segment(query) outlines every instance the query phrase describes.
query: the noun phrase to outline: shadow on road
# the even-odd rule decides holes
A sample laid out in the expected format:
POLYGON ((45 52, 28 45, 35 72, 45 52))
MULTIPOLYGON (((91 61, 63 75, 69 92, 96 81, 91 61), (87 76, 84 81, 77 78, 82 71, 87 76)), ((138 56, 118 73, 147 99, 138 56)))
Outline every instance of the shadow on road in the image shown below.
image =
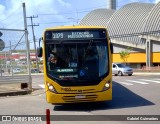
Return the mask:
POLYGON ((116 82, 113 82, 113 97, 112 101, 100 102, 85 103, 81 103, 71 104, 55 106, 54 109, 54 111, 85 111, 102 110, 112 109, 123 108, 135 107, 146 106, 153 105, 155 104, 138 95, 128 89, 116 82))

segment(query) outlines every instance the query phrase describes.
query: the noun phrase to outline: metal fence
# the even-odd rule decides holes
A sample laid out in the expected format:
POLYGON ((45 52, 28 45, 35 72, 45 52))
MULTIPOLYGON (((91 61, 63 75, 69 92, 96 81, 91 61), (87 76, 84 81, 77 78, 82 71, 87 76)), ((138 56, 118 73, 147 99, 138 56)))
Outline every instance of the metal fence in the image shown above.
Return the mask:
MULTIPOLYGON (((20 25, 16 24, 16 22, 15 21, 16 29, 10 29, 0 28, 0 86, 6 84, 6 85, 11 84, 17 83, 20 84, 26 84, 25 88, 31 89, 32 79, 31 80, 30 69, 30 61, 28 35, 26 19, 25 6, 24 2, 22 5, 23 7, 23 11, 22 18, 24 18, 24 23, 22 23, 23 25, 22 24, 23 29, 19 29, 20 27, 20 25)), ((1 91, 1 86, 0 89, 1 91)), ((19 12, 18 13, 19 15, 19 12)))
POLYGON ((3 36, 1 38, 4 42, 5 45, 2 51, 0 51, 0 70, 1 76, 11 76, 19 74, 28 74, 27 54, 26 45, 24 34, 24 32, 16 31, 14 31, 0 30, 3 34, 3 36))
MULTIPOLYGON (((18 88, 22 87, 21 86, 21 84, 25 84, 28 85, 24 88, 31 89, 31 85, 32 81, 30 74, 28 72, 29 64, 28 66, 27 59, 27 53, 25 37, 25 31, 19 31, 13 30, 13 31, 5 29, 6 30, 0 30, 0 31, 3 35, 1 37, 1 41, 5 42, 4 43, 4 46, 1 45, 0 58, 0 84, 1 86, 5 84, 6 85, 18 84, 18 88)), ((3 88, 0 88, 0 90, 4 90, 4 86, 3 88)), ((15 85, 14 86, 15 88, 15 85)))

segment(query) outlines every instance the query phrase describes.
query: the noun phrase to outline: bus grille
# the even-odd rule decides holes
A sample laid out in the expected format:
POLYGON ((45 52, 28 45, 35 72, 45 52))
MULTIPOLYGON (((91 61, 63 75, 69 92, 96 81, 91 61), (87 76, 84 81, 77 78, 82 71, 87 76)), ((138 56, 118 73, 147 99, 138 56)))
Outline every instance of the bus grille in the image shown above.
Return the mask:
POLYGON ((65 102, 75 103, 78 102, 86 102, 95 101, 97 97, 97 95, 85 95, 84 94, 85 98, 75 98, 75 96, 64 96, 63 99, 65 102))

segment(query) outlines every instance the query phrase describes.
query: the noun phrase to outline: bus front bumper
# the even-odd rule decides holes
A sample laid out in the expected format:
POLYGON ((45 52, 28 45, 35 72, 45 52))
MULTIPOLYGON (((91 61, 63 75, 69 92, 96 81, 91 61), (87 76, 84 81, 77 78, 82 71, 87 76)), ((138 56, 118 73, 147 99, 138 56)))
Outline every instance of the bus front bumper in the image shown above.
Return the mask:
POLYGON ((87 102, 91 102, 106 101, 112 100, 112 92, 111 88, 107 90, 102 92, 103 91, 99 92, 88 93, 78 94, 69 94, 71 93, 65 94, 56 94, 49 91, 46 92, 46 98, 48 103, 55 104, 59 104, 74 103, 87 102))

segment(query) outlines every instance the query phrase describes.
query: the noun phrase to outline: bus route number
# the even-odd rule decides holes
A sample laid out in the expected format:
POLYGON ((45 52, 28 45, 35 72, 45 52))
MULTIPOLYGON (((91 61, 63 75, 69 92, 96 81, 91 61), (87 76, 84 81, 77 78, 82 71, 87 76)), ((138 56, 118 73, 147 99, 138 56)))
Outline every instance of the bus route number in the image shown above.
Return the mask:
POLYGON ((52 38, 55 39, 63 38, 63 33, 52 33, 52 38))

